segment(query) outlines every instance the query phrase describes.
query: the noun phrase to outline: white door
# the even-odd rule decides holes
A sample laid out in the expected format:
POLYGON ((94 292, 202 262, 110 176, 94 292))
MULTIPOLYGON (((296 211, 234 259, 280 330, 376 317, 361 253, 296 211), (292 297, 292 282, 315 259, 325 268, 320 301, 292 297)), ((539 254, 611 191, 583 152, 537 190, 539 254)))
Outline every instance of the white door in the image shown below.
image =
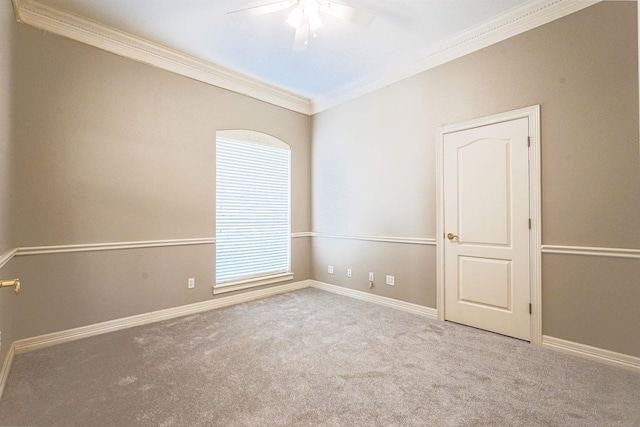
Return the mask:
POLYGON ((503 122, 445 134, 443 139, 444 181, 444 265, 445 319, 530 341, 529 203, 528 118, 521 118, 503 122))

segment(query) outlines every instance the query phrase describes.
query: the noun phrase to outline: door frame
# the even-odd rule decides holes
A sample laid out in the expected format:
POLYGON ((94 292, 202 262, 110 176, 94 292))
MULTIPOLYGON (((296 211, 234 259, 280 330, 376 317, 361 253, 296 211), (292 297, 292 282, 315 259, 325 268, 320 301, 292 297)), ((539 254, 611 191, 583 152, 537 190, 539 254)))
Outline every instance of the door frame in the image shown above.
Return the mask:
POLYGON ((538 346, 542 345, 541 238, 541 179, 540 146, 540 104, 529 107, 445 126, 439 127, 437 131, 436 146, 436 236, 436 280, 437 302, 437 319, 445 321, 444 295, 445 291, 444 270, 444 138, 446 134, 522 118, 528 118, 530 143, 529 158, 529 205, 531 224, 529 252, 530 274, 530 301, 532 305, 530 324, 530 335, 531 343, 538 346))

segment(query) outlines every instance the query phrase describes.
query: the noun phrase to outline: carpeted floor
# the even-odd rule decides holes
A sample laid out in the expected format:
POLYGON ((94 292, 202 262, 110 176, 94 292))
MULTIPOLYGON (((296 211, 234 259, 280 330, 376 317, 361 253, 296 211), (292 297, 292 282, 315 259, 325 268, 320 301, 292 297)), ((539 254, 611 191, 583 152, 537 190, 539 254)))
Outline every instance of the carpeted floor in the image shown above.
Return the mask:
POLYGON ((640 426, 640 375, 532 346, 528 343, 450 323, 433 321, 400 311, 312 289, 306 289, 253 302, 68 343, 16 356, 0 407, 0 425, 131 426, 575 426, 640 426))

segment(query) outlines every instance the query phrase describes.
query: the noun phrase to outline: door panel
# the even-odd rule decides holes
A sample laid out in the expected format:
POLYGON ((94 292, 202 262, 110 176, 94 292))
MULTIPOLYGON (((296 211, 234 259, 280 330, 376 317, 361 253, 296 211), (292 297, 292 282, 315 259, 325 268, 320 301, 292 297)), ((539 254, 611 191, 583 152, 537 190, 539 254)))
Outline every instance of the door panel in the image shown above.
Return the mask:
POLYGON ((509 219, 510 215, 509 196, 508 162, 509 154, 509 140, 489 140, 484 139, 474 141, 458 148, 458 201, 460 218, 459 223, 459 233, 465 236, 465 242, 470 243, 474 242, 484 244, 507 245, 509 237, 509 219), (476 173, 476 165, 483 165, 483 169, 481 174, 476 173))
POLYGON ((529 227, 528 118, 524 118, 450 133, 444 135, 444 220, 445 234, 451 235, 444 242, 445 319, 527 340, 530 333, 529 303, 530 299, 529 254, 529 227))
POLYGON ((492 259, 469 257, 459 257, 459 302, 478 305, 490 308, 507 310, 511 310, 512 281, 511 274, 511 262, 507 260, 492 259))

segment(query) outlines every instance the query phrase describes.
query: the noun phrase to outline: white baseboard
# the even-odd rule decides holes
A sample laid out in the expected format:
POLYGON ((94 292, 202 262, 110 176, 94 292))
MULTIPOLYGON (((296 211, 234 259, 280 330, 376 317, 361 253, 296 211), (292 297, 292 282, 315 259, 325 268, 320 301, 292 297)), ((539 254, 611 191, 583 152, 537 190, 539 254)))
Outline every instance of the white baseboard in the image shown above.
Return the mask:
POLYGON ((606 364, 638 373, 640 373, 640 358, 607 350, 548 336, 542 336, 542 347, 554 350, 606 364))
MULTIPOLYGON (((584 358, 635 372, 640 373, 640 358, 569 341, 547 336, 542 336, 542 347, 584 358)), ((317 281, 311 280, 311 287, 354 298, 390 307, 427 317, 435 320, 437 317, 437 310, 435 309, 401 301, 343 287, 317 281)))
POLYGON ((194 314, 210 310, 229 306, 309 287, 313 284, 311 280, 306 280, 247 292, 239 294, 178 307, 151 312, 80 327, 15 341, 11 345, 10 349, 6 356, 0 372, 0 400, 9 375, 10 369, 15 355, 59 344, 106 333, 194 314))
POLYGON ((3 363, 2 368, 0 371, 0 399, 1 399, 8 379, 11 366, 14 358, 15 352, 13 344, 12 344, 7 354, 3 363))
MULTIPOLYGON (((193 314, 234 305, 288 292, 310 287, 397 309, 426 317, 435 320, 437 315, 436 309, 381 296, 313 280, 304 280, 297 282, 275 286, 202 302, 123 318, 20 340, 13 342, 6 356, 0 372, 0 399, 1 399, 9 374, 10 369, 15 355, 79 339, 193 314)), ((640 373, 640 358, 548 336, 542 336, 542 347, 551 349, 640 373)))
POLYGON ((19 354, 79 339, 152 323, 193 314, 242 303, 304 288, 311 286, 311 281, 307 280, 246 292, 239 294, 178 307, 160 310, 71 329, 20 340, 13 342, 15 354, 19 354))
POLYGON ((327 283, 311 280, 311 287, 346 296, 389 307, 401 310, 433 319, 436 320, 436 309, 385 297, 340 286, 332 285, 327 283))
POLYGON ((251 301, 271 296, 301 289, 311 287, 409 312, 434 319, 436 318, 436 310, 418 305, 312 280, 305 280, 297 282, 275 286, 202 302, 127 317, 24 339, 18 340, 12 343, 0 372, 0 399, 9 375, 10 368, 15 355, 24 353, 59 344, 93 336, 180 317, 251 301))

